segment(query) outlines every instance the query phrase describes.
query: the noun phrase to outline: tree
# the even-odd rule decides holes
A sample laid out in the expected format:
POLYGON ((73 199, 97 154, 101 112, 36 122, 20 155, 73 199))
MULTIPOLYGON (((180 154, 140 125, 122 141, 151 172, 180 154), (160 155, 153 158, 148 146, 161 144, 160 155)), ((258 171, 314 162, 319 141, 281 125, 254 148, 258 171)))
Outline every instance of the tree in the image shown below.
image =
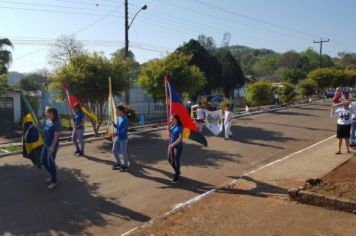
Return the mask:
POLYGON ((267 105, 272 104, 273 98, 273 87, 271 82, 269 81, 261 80, 263 81, 258 81, 247 86, 246 95, 246 99, 249 104, 254 105, 260 106, 263 105, 267 105))
POLYGON ((222 85, 224 93, 224 96, 228 98, 233 96, 233 92, 235 88, 244 86, 244 76, 242 71, 239 65, 235 59, 228 50, 224 49, 222 49, 217 52, 217 57, 222 66, 222 85))
POLYGON ((9 46, 11 49, 13 46, 11 42, 8 38, 0 38, 0 75, 6 73, 7 73, 8 70, 11 62, 12 60, 12 55, 10 51, 8 50, 9 46))
POLYGON ((173 86, 177 92, 186 97, 194 97, 203 87, 205 83, 204 75, 197 66, 193 65, 189 65, 192 57, 184 54, 175 52, 167 55, 167 56, 161 59, 157 59, 151 60, 145 64, 142 68, 137 82, 145 91, 156 99, 160 99, 164 98, 164 76, 168 76, 170 78, 170 82, 173 86))
POLYGON ((297 84, 299 80, 305 79, 305 78, 307 74, 304 70, 300 69, 292 69, 285 71, 282 76, 282 80, 288 83, 297 84))
POLYGON ((291 69, 298 69, 307 70, 308 66, 309 68, 309 63, 308 58, 294 51, 289 51, 283 54, 282 54, 277 64, 278 67, 281 71, 291 69))
MULTIPOLYGON (((60 82, 64 82, 68 85, 70 92, 78 97, 88 108, 96 113, 98 117, 98 123, 91 120, 95 133, 98 134, 98 130, 105 118, 104 115, 104 107, 108 94, 108 78, 111 77, 113 95, 117 95, 125 89, 128 84, 127 82, 131 72, 129 61, 124 61, 113 58, 111 59, 106 58, 103 54, 95 53, 90 54, 88 53, 84 53, 80 54, 77 54, 71 58, 69 64, 61 67, 57 69, 51 79, 53 82, 52 87, 62 91, 60 82)), ((62 99, 64 99, 64 94, 61 94, 62 99)))
POLYGON ((308 73, 307 77, 316 83, 318 88, 324 88, 333 87, 335 78, 335 71, 334 69, 326 68, 319 68, 321 69, 316 69, 308 73))
POLYGON ((7 85, 7 81, 8 79, 6 74, 0 74, 0 94, 4 94, 6 91, 7 85))
POLYGON ((356 53, 352 53, 342 52, 340 53, 338 53, 338 55, 340 58, 339 63, 342 67, 346 67, 353 64, 356 65, 356 53))
POLYGON ((315 82, 309 79, 305 80, 302 80, 298 85, 299 90, 301 95, 305 97, 309 97, 315 94, 315 93, 317 86, 315 82))
POLYGON ((197 40, 205 49, 211 53, 215 51, 216 49, 216 45, 215 40, 211 37, 206 36, 203 34, 201 35, 199 35, 197 40))
POLYGON ((189 65, 196 65, 204 74, 206 78, 206 83, 203 90, 205 94, 209 94, 212 90, 217 89, 222 87, 222 66, 217 58, 209 53, 197 40, 191 39, 189 42, 184 44, 180 47, 176 49, 176 52, 180 52, 192 56, 191 61, 190 59, 189 65))
POLYGON ((278 55, 275 55, 271 56, 267 56, 259 58, 256 61, 252 67, 253 73, 259 76, 266 76, 273 75, 277 69, 277 63, 279 60, 280 56, 278 55))
POLYGON ((281 87, 278 88, 278 93, 282 101, 288 104, 289 104, 293 101, 296 96, 297 95, 296 90, 294 85, 290 83, 285 82, 283 83, 282 83, 281 87))
POLYGON ((71 59, 78 54, 84 53, 84 49, 82 43, 76 40, 74 36, 70 36, 62 35, 64 36, 60 36, 52 46, 49 51, 49 64, 53 65, 57 67, 65 66, 69 64, 71 59))
POLYGON ((33 73, 26 76, 19 81, 19 87, 25 91, 35 91, 42 90, 43 86, 43 84, 47 81, 47 77, 45 77, 39 74, 33 73))

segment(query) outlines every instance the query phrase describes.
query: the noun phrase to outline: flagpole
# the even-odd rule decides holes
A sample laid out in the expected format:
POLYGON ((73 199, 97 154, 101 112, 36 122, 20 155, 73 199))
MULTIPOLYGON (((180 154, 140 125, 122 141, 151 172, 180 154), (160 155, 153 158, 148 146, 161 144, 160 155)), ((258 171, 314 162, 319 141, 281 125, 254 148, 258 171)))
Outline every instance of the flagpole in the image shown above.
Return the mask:
POLYGON ((170 147, 171 143, 171 137, 170 139, 171 133, 170 129, 171 127, 170 123, 171 109, 170 111, 171 107, 169 101, 171 98, 168 99, 168 82, 169 84, 168 77, 166 76, 164 77, 165 89, 166 105, 166 109, 167 127, 168 136, 169 152, 169 159, 172 164, 173 160, 173 155, 172 151, 170 147))
MULTIPOLYGON (((73 120, 73 124, 75 127, 75 121, 73 111, 70 105, 69 98, 69 94, 68 89, 64 82, 62 82, 62 85, 65 96, 66 96, 67 104, 71 118, 73 120)), ((74 127, 75 131, 78 141, 80 141, 79 134, 78 132, 74 127)))

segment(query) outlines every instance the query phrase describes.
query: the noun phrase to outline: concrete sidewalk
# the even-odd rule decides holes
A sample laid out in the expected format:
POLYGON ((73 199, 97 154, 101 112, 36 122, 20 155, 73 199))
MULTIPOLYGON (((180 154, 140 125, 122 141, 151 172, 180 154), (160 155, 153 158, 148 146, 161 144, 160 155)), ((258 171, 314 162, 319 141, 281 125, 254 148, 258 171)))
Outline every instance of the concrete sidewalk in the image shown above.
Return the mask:
POLYGON ((231 176, 232 182, 230 186, 218 190, 199 201, 162 219, 158 219, 152 224, 132 232, 132 235, 331 235, 355 235, 356 229, 356 215, 301 204, 288 200, 287 191, 290 188, 301 186, 307 178, 321 177, 354 156, 356 152, 349 154, 345 152, 341 155, 334 155, 337 148, 336 138, 332 137, 319 143, 287 156, 270 164, 250 171, 245 175, 237 177, 231 176))

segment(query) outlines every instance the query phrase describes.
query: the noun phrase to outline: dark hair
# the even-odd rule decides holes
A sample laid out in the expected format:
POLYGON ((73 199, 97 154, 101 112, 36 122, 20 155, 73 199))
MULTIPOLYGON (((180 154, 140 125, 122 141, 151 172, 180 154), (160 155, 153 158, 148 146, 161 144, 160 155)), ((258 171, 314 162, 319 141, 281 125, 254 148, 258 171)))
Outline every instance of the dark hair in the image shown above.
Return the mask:
POLYGON ((75 108, 80 112, 82 112, 82 108, 80 104, 79 103, 75 103, 74 105, 74 109, 75 108))
POLYGON ((124 106, 122 105, 118 105, 117 107, 116 105, 116 110, 118 110, 124 113, 126 113, 126 110, 124 106))
POLYGON ((48 109, 48 113, 52 114, 53 116, 52 120, 50 121, 54 122, 59 120, 59 116, 58 112, 56 108, 52 108, 52 107, 48 109))
POLYGON ((180 118, 178 114, 174 114, 171 116, 177 120, 177 124, 181 126, 183 126, 183 125, 180 118))

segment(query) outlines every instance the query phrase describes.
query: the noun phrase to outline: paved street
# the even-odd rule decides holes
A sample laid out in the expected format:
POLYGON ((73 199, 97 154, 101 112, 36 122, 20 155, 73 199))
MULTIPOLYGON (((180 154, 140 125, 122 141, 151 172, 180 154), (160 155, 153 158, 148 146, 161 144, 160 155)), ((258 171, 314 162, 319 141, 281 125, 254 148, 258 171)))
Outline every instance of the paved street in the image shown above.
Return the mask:
POLYGON ((280 158, 319 141, 334 134, 336 121, 329 117, 329 105, 311 105, 236 119, 232 130, 235 139, 226 141, 221 137, 213 137, 207 133, 209 147, 205 148, 186 140, 182 160, 182 169, 183 181, 175 186, 170 183, 172 171, 166 160, 166 132, 153 132, 129 137, 129 152, 131 165, 129 174, 110 170, 114 159, 110 151, 110 144, 105 141, 98 141, 87 144, 87 156, 78 158, 72 156, 73 146, 61 147, 58 157, 60 187, 53 191, 48 191, 44 181, 47 176, 46 171, 33 168, 28 161, 18 156, 11 156, 0 159, 0 235, 6 233, 18 235, 41 234, 72 234, 117 235, 124 232, 166 212, 176 204, 187 200, 197 195, 230 182, 243 172, 280 158))

